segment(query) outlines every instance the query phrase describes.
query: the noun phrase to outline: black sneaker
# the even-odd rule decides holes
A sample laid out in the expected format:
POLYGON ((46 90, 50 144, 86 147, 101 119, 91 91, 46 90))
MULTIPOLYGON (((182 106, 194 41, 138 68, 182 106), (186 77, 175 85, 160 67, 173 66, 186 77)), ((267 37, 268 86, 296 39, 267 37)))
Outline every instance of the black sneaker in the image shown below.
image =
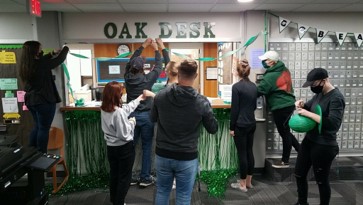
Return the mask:
POLYGON ((289 163, 286 163, 282 161, 278 162, 280 163, 274 164, 273 163, 272 167, 277 168, 289 168, 289 163))
POLYGON ((139 184, 140 187, 147 187, 153 184, 154 182, 152 177, 149 178, 151 179, 140 179, 139 184))
POLYGON ((132 185, 136 185, 140 182, 138 181, 140 180, 132 178, 130 183, 131 187, 132 185))

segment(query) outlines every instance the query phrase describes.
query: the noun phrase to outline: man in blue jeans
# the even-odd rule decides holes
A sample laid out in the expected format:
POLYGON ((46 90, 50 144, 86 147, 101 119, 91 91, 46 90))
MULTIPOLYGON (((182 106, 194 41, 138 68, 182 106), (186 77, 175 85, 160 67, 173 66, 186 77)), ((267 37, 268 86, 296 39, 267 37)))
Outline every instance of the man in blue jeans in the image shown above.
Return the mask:
MULTIPOLYGON (((157 43, 150 38, 147 38, 144 42, 134 53, 131 58, 129 63, 126 66, 125 79, 125 83, 127 95, 127 102, 130 102, 135 99, 146 90, 150 90, 162 71, 162 65, 161 56, 158 50, 157 43), (144 48, 151 45, 155 52, 155 67, 147 74, 144 73, 144 59, 140 56, 144 48)), ((152 99, 150 98, 141 102, 134 112, 130 116, 136 118, 136 124, 134 132, 134 144, 136 145, 139 138, 141 137, 142 143, 142 166, 140 176, 138 181, 132 180, 131 185, 138 183, 142 187, 146 187, 152 184, 153 180, 150 174, 151 172, 151 154, 154 129, 154 123, 150 119, 150 111, 152 103, 152 99)))
POLYGON ((198 66, 195 61, 190 61, 184 60, 178 67, 178 84, 173 84, 160 91, 154 98, 154 104, 151 110, 151 118, 153 122, 157 122, 156 151, 157 190, 155 204, 160 205, 165 205, 169 204, 169 198, 173 183, 174 177, 176 180, 176 204, 181 204, 185 205, 190 204, 192 192, 198 168, 198 139, 200 135, 200 127, 202 124, 209 133, 216 133, 218 129, 218 125, 210 104, 207 98, 197 93, 192 86, 197 75, 198 66))

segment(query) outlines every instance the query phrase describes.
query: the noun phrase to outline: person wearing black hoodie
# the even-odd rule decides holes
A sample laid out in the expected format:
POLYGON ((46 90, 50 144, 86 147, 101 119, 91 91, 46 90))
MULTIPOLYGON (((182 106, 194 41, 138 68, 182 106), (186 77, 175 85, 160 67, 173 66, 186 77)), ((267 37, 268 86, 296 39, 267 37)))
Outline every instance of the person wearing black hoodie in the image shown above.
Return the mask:
MULTIPOLYGON (((141 46, 135 51, 126 67, 125 76, 125 84, 127 95, 127 104, 143 93, 143 90, 151 90, 152 87, 161 73, 162 67, 161 55, 158 49, 157 43, 150 38, 147 38, 141 46), (144 59, 140 56, 143 50, 151 44, 155 52, 155 67, 150 71, 146 75, 143 68, 144 66, 144 59)), ((154 131, 154 123, 150 119, 150 111, 153 99, 149 98, 140 103, 134 112, 129 117, 135 117, 136 121, 136 126, 134 132, 134 144, 136 145, 139 138, 141 137, 142 143, 142 164, 140 176, 138 180, 134 179, 132 180, 131 185, 138 183, 142 187, 146 187, 152 184, 153 180, 151 176, 151 154, 154 131)))
POLYGON ((62 102, 57 89, 52 71, 64 62, 70 49, 66 45, 60 50, 53 51, 43 56, 42 46, 40 42, 36 41, 26 41, 23 45, 20 63, 19 74, 24 84, 25 96, 25 104, 30 111, 34 120, 34 126, 29 137, 29 146, 36 147, 41 152, 46 153, 47 151, 49 131, 55 115, 56 107, 56 103, 62 102))
POLYGON ((197 93, 192 86, 197 75, 198 64, 194 61, 184 60, 178 67, 178 84, 173 84, 160 91, 155 97, 153 106, 151 110, 151 120, 157 123, 156 146, 156 156, 157 190, 155 204, 162 205, 169 204, 169 198, 173 183, 174 177, 176 178, 176 204, 190 204, 192 192, 198 168, 198 139, 200 135, 200 128, 202 124, 205 127, 206 131, 213 134, 217 132, 218 128, 217 122, 210 104, 207 98, 197 93))

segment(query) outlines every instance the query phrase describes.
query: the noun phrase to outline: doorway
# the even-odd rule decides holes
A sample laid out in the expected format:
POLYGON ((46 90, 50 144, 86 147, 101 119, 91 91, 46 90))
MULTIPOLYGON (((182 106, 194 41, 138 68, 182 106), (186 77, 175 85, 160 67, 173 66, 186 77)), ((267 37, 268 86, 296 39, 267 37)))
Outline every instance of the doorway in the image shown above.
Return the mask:
MULTIPOLYGON (((181 62, 182 60, 189 59, 197 59, 203 56, 203 44, 201 43, 169 43, 170 55, 171 62, 172 61, 181 62)), ((204 77, 203 66, 203 62, 201 61, 197 61, 198 67, 199 67, 198 72, 198 77, 194 83, 193 87, 201 94, 203 94, 204 87, 203 82, 204 77)))

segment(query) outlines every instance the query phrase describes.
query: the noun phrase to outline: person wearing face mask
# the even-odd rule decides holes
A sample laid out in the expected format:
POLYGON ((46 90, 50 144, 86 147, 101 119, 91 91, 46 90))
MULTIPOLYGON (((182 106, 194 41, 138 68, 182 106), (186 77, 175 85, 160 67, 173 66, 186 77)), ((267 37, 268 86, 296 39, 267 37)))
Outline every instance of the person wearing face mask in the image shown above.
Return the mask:
POLYGON ((34 120, 34 126, 30 134, 29 141, 29 146, 36 147, 41 152, 46 153, 47 151, 49 131, 54 117, 57 103, 61 102, 61 99, 57 90, 52 72, 52 69, 57 68, 60 64, 64 62, 70 49, 65 45, 61 50, 53 51, 45 55, 43 53, 41 43, 37 41, 28 41, 23 44, 19 72, 20 77, 24 84, 25 98, 25 104, 30 111, 34 120))
POLYGON ((298 201, 295 205, 307 205, 308 190, 307 175, 312 165, 313 168, 315 179, 318 185, 320 196, 320 204, 323 205, 329 204, 331 193, 329 178, 329 174, 332 162, 339 151, 336 134, 341 126, 345 107, 345 101, 343 96, 340 91, 329 82, 328 74, 326 70, 322 68, 315 68, 307 74, 307 80, 302 87, 306 87, 310 86, 311 91, 315 93, 312 99, 305 103, 301 100, 296 101, 295 105, 299 114, 305 116, 314 120, 317 124, 314 129, 306 133, 306 135, 301 144, 301 147, 298 153, 295 169, 295 173, 298 195, 298 201), (322 112, 321 116, 314 113, 315 109, 318 104, 321 108, 322 112), (321 129, 319 132, 319 125, 321 129))
POLYGON ((283 148, 282 153, 282 159, 277 163, 272 165, 273 167, 278 168, 285 168, 289 167, 290 152, 293 146, 296 151, 300 150, 299 149, 299 143, 298 141, 291 132, 288 123, 289 118, 293 113, 295 109, 294 102, 295 104, 295 98, 292 83, 290 71, 288 70, 283 62, 279 60, 279 54, 274 51, 268 51, 263 55, 258 58, 262 60, 262 64, 266 71, 263 76, 263 78, 260 82, 257 88, 258 96, 264 95, 266 99, 269 109, 272 113, 275 124, 280 135, 282 139, 283 148))

